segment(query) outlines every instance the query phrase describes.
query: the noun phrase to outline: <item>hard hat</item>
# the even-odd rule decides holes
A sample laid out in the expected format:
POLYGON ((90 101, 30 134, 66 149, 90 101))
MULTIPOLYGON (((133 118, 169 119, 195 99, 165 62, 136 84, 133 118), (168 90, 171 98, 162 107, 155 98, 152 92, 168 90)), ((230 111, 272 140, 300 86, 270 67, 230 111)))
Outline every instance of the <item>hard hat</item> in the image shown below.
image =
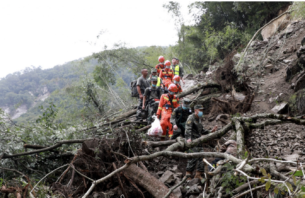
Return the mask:
POLYGON ((194 109, 202 109, 203 110, 204 109, 202 105, 200 104, 198 104, 194 106, 194 109))
POLYGON ((158 81, 158 78, 156 76, 152 76, 150 80, 151 81, 158 81))
POLYGON ((158 61, 161 63, 163 63, 165 59, 164 58, 163 56, 159 56, 158 61))
POLYGON ((157 72, 157 69, 153 68, 152 70, 151 68, 151 73, 156 72, 157 72))
POLYGON ((177 81, 175 82, 180 82, 180 76, 179 75, 175 75, 173 78, 173 80, 177 81))
POLYGON ((172 83, 172 84, 169 85, 168 90, 171 92, 177 93, 178 91, 178 89, 176 85, 172 83))
POLYGON ((183 98, 183 104, 188 105, 193 101, 188 98, 183 98))
POLYGON ((166 66, 170 66, 171 64, 169 60, 166 60, 165 63, 166 66))

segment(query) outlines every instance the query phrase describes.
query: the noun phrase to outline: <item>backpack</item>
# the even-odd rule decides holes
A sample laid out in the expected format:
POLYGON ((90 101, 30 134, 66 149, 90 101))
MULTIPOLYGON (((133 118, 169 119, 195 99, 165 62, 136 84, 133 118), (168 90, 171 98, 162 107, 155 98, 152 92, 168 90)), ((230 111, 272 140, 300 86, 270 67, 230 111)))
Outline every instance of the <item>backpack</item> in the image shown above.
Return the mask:
POLYGON ((137 89, 137 80, 135 80, 130 83, 131 91, 131 97, 139 97, 139 95, 137 89))

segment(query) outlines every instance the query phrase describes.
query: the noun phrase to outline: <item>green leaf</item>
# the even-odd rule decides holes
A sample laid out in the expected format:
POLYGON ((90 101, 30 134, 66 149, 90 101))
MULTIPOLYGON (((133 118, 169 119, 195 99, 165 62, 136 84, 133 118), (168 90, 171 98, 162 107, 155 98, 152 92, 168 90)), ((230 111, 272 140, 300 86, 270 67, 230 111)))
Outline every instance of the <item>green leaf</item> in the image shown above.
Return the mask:
POLYGON ((292 186, 289 182, 285 182, 288 187, 290 190, 291 191, 293 191, 293 187, 292 186))
POLYGON ((277 194, 279 193, 279 188, 276 186, 274 189, 274 193, 277 194))
POLYGON ((268 181, 266 184, 266 191, 268 191, 271 186, 271 181, 268 181))
POLYGON ((292 176, 294 185, 296 185, 296 181, 297 183, 295 176, 294 175, 292 176))
POLYGON ((263 168, 261 168, 261 171, 264 176, 267 176, 266 170, 263 168))
POLYGON ((299 170, 295 172, 294 175, 295 176, 303 176, 303 174, 301 170, 299 170))
POLYGON ((263 177, 258 180, 259 181, 262 183, 265 183, 265 181, 263 177))
POLYGON ((302 192, 305 192, 305 186, 302 186, 301 189, 302 192))

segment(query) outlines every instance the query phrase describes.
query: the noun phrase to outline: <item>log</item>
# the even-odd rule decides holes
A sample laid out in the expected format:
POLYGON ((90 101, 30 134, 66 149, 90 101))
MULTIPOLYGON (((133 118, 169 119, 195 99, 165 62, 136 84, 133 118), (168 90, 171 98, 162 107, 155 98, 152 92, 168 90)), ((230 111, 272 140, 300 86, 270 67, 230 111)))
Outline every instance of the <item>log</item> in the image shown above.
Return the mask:
MULTIPOLYGON (((137 184, 141 186, 149 192, 153 197, 158 198, 162 198, 166 195, 169 190, 164 184, 149 173, 138 167, 134 164, 131 164, 130 166, 123 171, 124 175, 125 175, 132 180, 137 184)), ((178 198, 174 195, 172 194, 168 197, 173 198, 178 198)))
POLYGON ((53 149, 57 148, 63 145, 63 144, 67 144, 82 143, 86 140, 89 140, 87 139, 74 139, 76 140, 72 140, 60 141, 56 144, 52 146, 43 148, 44 149, 38 149, 33 151, 27 152, 16 154, 8 155, 10 154, 3 153, 0 157, 0 159, 11 158, 17 157, 20 156, 29 155, 42 152, 49 151, 53 149))
POLYGON ((236 134, 237 150, 237 156, 240 158, 242 158, 244 154, 245 148, 245 147, 244 130, 239 120, 233 118, 233 122, 235 123, 236 134))
POLYGON ((108 125, 116 124, 117 123, 123 121, 129 117, 135 114, 136 114, 137 110, 138 109, 134 109, 129 111, 125 113, 124 113, 117 117, 113 120, 109 122, 101 124, 100 127, 108 125))
POLYGON ((212 82, 208 82, 200 83, 194 86, 187 90, 182 92, 183 93, 178 94, 177 97, 181 98, 188 95, 198 91, 201 89, 211 87, 215 87, 220 88, 221 86, 215 82, 211 81, 212 82))

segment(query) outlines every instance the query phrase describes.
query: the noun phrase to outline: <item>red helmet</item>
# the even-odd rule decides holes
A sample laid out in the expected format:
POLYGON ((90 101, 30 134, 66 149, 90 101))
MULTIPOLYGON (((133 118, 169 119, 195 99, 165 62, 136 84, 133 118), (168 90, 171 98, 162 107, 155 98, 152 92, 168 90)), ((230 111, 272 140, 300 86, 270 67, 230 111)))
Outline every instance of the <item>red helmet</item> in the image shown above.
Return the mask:
POLYGON ((168 90, 171 92, 177 93, 178 91, 178 87, 174 84, 173 83, 169 85, 168 90))
POLYGON ((171 64, 169 60, 166 60, 165 63, 166 66, 170 66, 171 64))
POLYGON ((159 56, 158 61, 161 63, 163 63, 165 60, 163 56, 159 56))
POLYGON ((180 76, 178 75, 176 75, 173 77, 173 81, 174 80, 178 82, 180 82, 180 76))

